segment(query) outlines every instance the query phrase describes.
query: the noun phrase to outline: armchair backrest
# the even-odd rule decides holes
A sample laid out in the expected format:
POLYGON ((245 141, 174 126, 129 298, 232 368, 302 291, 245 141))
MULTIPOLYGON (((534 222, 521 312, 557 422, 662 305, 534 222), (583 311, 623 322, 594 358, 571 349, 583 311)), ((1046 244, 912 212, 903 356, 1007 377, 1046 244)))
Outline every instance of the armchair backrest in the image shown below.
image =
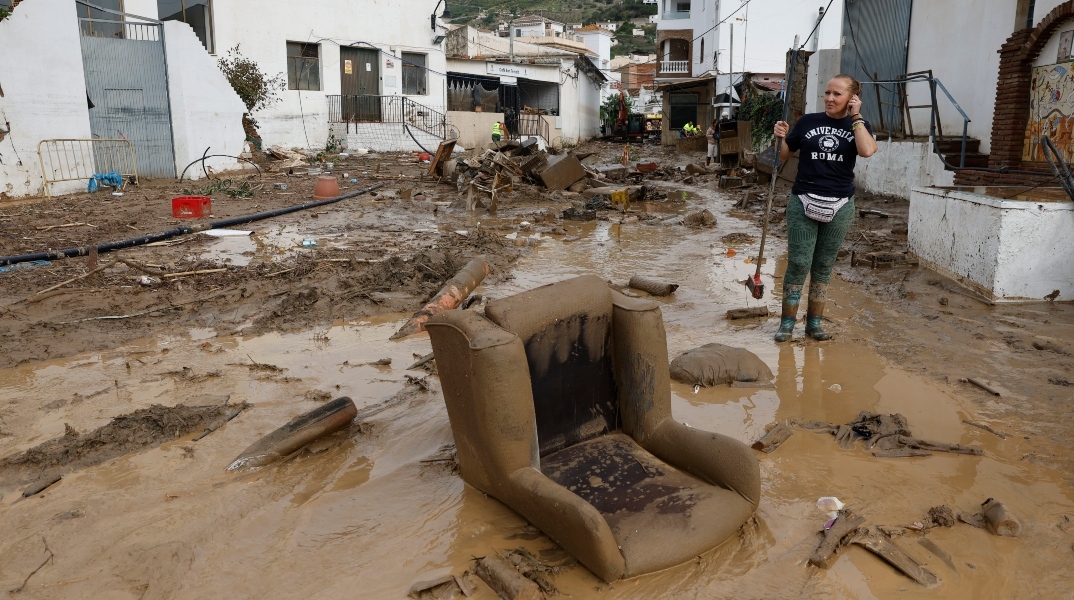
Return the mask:
POLYGON ((490 301, 485 308, 486 317, 494 323, 519 336, 524 346, 528 365, 535 412, 539 452, 543 456, 621 427, 620 412, 612 366, 612 295, 607 283, 595 276, 583 276, 548 285, 507 298, 490 301))

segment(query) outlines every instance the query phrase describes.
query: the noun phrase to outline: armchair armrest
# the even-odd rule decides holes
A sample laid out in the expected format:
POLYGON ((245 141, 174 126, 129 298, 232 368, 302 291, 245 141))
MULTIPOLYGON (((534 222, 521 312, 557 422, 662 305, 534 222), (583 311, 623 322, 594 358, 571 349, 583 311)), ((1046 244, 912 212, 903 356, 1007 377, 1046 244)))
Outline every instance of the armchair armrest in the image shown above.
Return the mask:
POLYGON ((516 335, 501 328, 472 311, 450 310, 430 318, 427 325, 433 347, 463 478, 474 487, 499 498, 509 474, 522 467, 539 467, 534 406, 528 365, 522 342, 516 335))
POLYGON ((668 417, 641 443, 648 451, 662 460, 707 482, 736 492, 755 506, 760 502, 760 479, 759 464, 752 450, 740 441, 724 435, 692 428, 668 417))
POLYGON ((516 488, 510 505, 534 525, 580 561, 597 576, 607 582, 613 582, 623 577, 626 569, 625 560, 607 522, 597 509, 564 487, 532 468, 522 468, 511 474, 510 481, 516 488), (584 530, 590 535, 579 535, 584 530))

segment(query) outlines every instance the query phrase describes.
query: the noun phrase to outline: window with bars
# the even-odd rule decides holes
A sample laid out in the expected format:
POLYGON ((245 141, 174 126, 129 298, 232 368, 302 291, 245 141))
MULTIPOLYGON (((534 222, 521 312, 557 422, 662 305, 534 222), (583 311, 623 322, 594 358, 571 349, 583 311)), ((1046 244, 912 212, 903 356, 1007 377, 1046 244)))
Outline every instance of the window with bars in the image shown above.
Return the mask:
POLYGON ((403 95, 427 95, 428 91, 427 78, 427 55, 423 54, 402 52, 403 86, 403 95))
POLYGON ((158 12, 158 18, 163 21, 175 20, 189 24, 208 52, 214 53, 212 5, 212 0, 157 0, 158 12))
POLYGON ((288 90, 304 90, 317 91, 321 90, 319 56, 319 44, 294 42, 287 42, 288 90))

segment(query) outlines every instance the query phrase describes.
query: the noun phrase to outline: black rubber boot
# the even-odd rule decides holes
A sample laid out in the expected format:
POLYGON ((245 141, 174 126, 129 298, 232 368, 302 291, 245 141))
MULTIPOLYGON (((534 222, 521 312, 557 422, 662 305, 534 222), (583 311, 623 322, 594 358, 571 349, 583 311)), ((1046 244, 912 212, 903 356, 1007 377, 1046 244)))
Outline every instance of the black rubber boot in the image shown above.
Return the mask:
POLYGON ((797 314, 800 302, 802 290, 802 285, 792 285, 784 284, 783 289, 783 297, 782 312, 780 326, 774 337, 775 342, 785 342, 792 339, 793 329, 797 320, 797 314))

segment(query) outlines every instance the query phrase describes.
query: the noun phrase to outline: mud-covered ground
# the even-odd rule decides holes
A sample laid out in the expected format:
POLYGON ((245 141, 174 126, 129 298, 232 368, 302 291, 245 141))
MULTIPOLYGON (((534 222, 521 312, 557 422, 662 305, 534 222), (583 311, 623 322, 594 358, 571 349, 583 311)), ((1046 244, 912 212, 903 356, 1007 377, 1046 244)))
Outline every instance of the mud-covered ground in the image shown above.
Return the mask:
MULTIPOLYGON (((474 556, 517 549, 543 563, 540 575, 565 596, 588 598, 919 598, 1063 597, 1070 592, 1067 569, 1074 556, 1074 483, 1072 477, 1074 307, 1064 301, 996 306, 925 268, 852 266, 850 254, 905 251, 906 202, 860 195, 857 208, 885 213, 857 219, 829 297, 832 342, 811 342, 773 343, 785 251, 780 187, 763 273, 772 318, 727 322, 725 310, 756 304, 738 283, 754 270, 763 202, 737 207, 744 195, 767 193, 767 185, 718 191, 718 175, 673 176, 645 182, 664 197, 582 223, 556 218, 577 196, 521 185, 502 199, 497 215, 466 213, 456 188, 421 176, 427 168, 404 154, 336 161, 344 192, 383 182, 375 194, 246 225, 253 235, 225 238, 186 235, 158 245, 63 261, 0 274, 0 523, 0 591, 36 598, 403 597, 414 583, 469 570, 474 556), (479 293, 498 298, 577 274, 594 273, 621 286, 633 273, 672 279, 682 287, 662 302, 671 356, 712 341, 750 348, 776 372, 775 390, 701 389, 673 383, 673 409, 678 419, 752 443, 778 419, 848 422, 861 410, 904 413, 915 436, 980 448, 984 456, 941 455, 881 460, 860 449, 842 450, 831 437, 798 430, 776 453, 760 455, 763 486, 758 516, 730 543, 673 570, 610 585, 600 582, 509 509, 464 485, 452 463, 452 438, 434 368, 405 369, 430 349, 425 334, 390 343, 387 338, 466 260, 481 253, 494 268, 479 293), (819 496, 837 495, 872 522, 904 533, 897 541, 942 579, 937 589, 923 589, 860 549, 847 549, 827 572, 805 566, 825 517, 813 505, 819 496), (345 394, 369 417, 279 465, 238 475, 223 470, 244 448, 293 417, 345 394), (1024 522, 1021 538, 1000 538, 963 524, 927 532, 904 529, 940 503, 969 512, 990 496, 1005 502, 1024 522), (686 228, 680 217, 703 208, 717 215, 714 228, 686 228), (959 380, 972 376, 1003 389, 999 398, 959 380), (952 556, 945 562, 917 542, 926 537, 952 556), (96 268, 109 268, 46 293, 40 292, 96 268), (425 200, 402 200, 404 189, 424 192, 425 200), (516 244, 515 238, 542 237, 538 246, 516 244)), ((0 255, 112 241, 174 227, 169 198, 207 183, 147 182, 117 198, 104 193, 0 205, 0 255)), ((309 202, 313 178, 267 175, 250 179, 251 198, 212 194, 215 219, 309 202)), ((692 159, 645 145, 640 159, 682 167, 692 159)), ((590 144, 600 163, 618 162, 623 146, 590 144)), ((475 598, 494 597, 480 585, 475 598)))

